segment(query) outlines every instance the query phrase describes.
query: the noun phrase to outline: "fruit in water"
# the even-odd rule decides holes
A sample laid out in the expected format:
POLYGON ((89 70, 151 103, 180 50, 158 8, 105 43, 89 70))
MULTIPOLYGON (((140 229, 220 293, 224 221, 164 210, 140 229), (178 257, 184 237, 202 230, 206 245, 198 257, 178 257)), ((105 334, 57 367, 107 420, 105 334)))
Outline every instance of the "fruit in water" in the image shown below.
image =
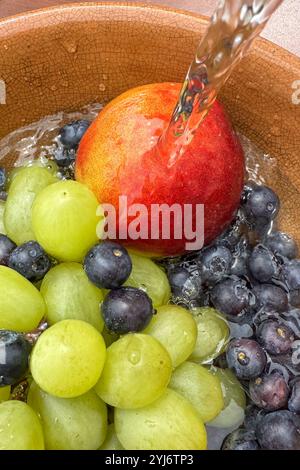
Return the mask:
POLYGON ((246 395, 241 385, 238 380, 230 369, 223 369, 214 367, 210 367, 210 372, 218 377, 221 383, 222 393, 223 391, 224 408, 214 420, 209 422, 208 425, 213 427, 224 428, 236 426, 243 422, 245 413, 244 410, 246 406, 246 395))
POLYGON ((188 270, 181 266, 177 267, 171 266, 168 270, 168 277, 171 287, 174 302, 183 304, 189 306, 190 302, 197 300, 201 297, 202 291, 202 280, 200 276, 198 271, 193 271, 191 274, 188 270))
POLYGON ((222 410, 224 406, 223 396, 220 379, 203 366, 187 361, 182 364, 173 372, 169 386, 171 388, 188 400, 198 412, 201 420, 205 423, 214 419, 222 410))
POLYGON ((60 129, 59 136, 60 141, 66 149, 76 149, 78 146, 83 136, 87 130, 90 125, 90 122, 86 120, 78 120, 67 124, 60 129))
POLYGON ((178 297, 182 297, 184 294, 184 287, 190 276, 190 274, 188 270, 183 267, 179 266, 175 266, 168 269, 168 278, 171 288, 172 293, 175 298, 178 297))
POLYGON ((6 235, 6 231, 4 223, 4 216, 5 206, 5 202, 1 200, 1 196, 0 199, 0 234, 5 235, 6 235))
POLYGON ((26 279, 14 270, 4 266, 0 266, 0 329, 5 329, 22 332, 27 332, 32 330, 37 327, 44 315, 46 310, 45 303, 39 291, 26 279))
POLYGON ((277 320, 266 320, 260 324, 257 330, 256 334, 258 342, 272 355, 285 354, 290 352, 292 348, 292 345, 295 339, 295 337, 292 329, 288 326, 277 320))
POLYGON ((129 252, 132 263, 132 270, 130 275, 124 285, 138 288, 144 290, 148 295, 151 298, 154 308, 167 304, 170 298, 170 286, 165 272, 155 263, 151 259, 129 252))
POLYGON ((86 253, 97 241, 96 227, 101 217, 96 215, 98 204, 96 199, 92 192, 85 186, 74 181, 60 181, 44 189, 36 198, 32 210, 32 225, 36 239, 46 251, 49 254, 62 261, 81 261, 86 253))
POLYGON ((70 398, 79 396, 91 389, 97 382, 101 374, 106 356, 106 350, 104 341, 101 335, 94 327, 87 323, 79 320, 64 320, 53 325, 42 334, 35 345, 31 355, 30 364, 31 373, 35 381, 43 390, 52 395, 64 398, 70 398))
POLYGON ((114 424, 110 424, 107 430, 107 434, 105 440, 99 450, 124 450, 124 449, 117 436, 116 433, 114 424))
POLYGON ((260 445, 263 449, 272 450, 300 450, 300 417, 286 410, 271 412, 261 418, 256 427, 256 434, 260 445))
POLYGON ((242 451, 255 450, 259 450, 259 445, 255 438, 254 434, 242 428, 241 428, 234 431, 227 436, 224 441, 222 445, 222 450, 231 450, 242 451))
POLYGON ((4 191, 5 189, 7 178, 6 170, 4 168, 0 167, 0 191, 4 191))
POLYGON ((268 411, 273 411, 281 408, 285 408, 287 404, 289 392, 289 388, 285 380, 281 374, 277 372, 275 372, 269 375, 265 374, 249 382, 249 390, 250 396, 253 402, 260 408, 264 409, 268 411))
POLYGON ((274 220, 278 213, 280 205, 279 199, 278 197, 271 188, 262 185, 258 185, 254 183, 251 183, 245 187, 242 198, 242 207, 247 221, 252 224, 258 224, 256 223, 264 224, 273 220, 274 220))
POLYGON ((51 325, 66 319, 77 319, 92 324, 100 333, 103 329, 104 323, 99 306, 104 297, 103 292, 91 283, 88 279, 81 264, 75 263, 61 263, 50 270, 44 278, 41 286, 40 291, 45 301, 47 308, 46 316, 47 322, 51 325))
POLYGON ((34 241, 30 241, 16 248, 10 253, 8 261, 8 266, 18 272, 27 279, 32 282, 36 282, 42 279, 49 270, 51 268, 52 262, 50 258, 43 249, 38 243, 34 241))
POLYGON ((103 401, 118 408, 137 408, 145 406, 151 403, 161 396, 165 390, 169 382, 171 374, 172 368, 170 356, 161 344, 155 339, 148 335, 140 334, 129 334, 114 342, 107 350, 107 357, 102 374, 95 388, 96 391, 103 401))
POLYGON ((75 398, 60 398, 50 395, 42 390, 33 382, 30 387, 28 395, 28 403, 40 417, 43 429, 45 441, 45 448, 48 450, 95 450, 99 448, 105 439, 107 430, 107 411, 106 406, 93 390, 75 398))
POLYGON ((115 425, 118 438, 126 450, 205 450, 207 443, 206 430, 197 412, 189 401, 171 389, 167 389, 159 399, 147 406, 136 410, 131 410, 115 409, 115 425))
POLYGON ((0 403, 5 401, 9 400, 11 388, 10 386, 1 386, 0 389, 0 403))
POLYGON ((254 248, 249 258, 249 269, 252 275, 257 281, 262 282, 270 282, 274 278, 278 277, 279 270, 279 266, 277 261, 275 257, 271 251, 267 248, 260 244, 257 244, 254 248))
POLYGON ((300 287, 300 260, 293 260, 284 264, 282 270, 282 274, 283 278, 286 283, 288 288, 291 290, 299 289, 300 287))
POLYGON ((143 330, 147 326, 151 319, 154 312, 151 299, 149 297, 144 291, 133 287, 122 287, 118 289, 110 291, 105 298, 101 306, 102 315, 106 326, 109 331, 119 334, 124 334, 130 332, 135 332, 143 330))
POLYGON ((229 328, 227 322, 221 314, 213 308, 204 307, 202 308, 194 309, 192 312, 197 325, 197 338, 195 347, 190 357, 190 360, 202 363, 207 363, 221 354, 224 350, 227 344, 229 337, 229 328))
POLYGON ((247 380, 258 377, 264 370, 266 363, 266 354, 259 344, 255 340, 242 338, 232 340, 229 344, 226 354, 228 365, 234 372, 238 378, 247 380))
POLYGON ((292 259, 296 257, 298 253, 297 245, 294 239, 287 234, 282 232, 277 231, 272 233, 268 235, 264 241, 264 245, 272 251, 275 255, 279 255, 285 258, 292 259))
POLYGON ((300 414, 300 380, 298 379, 292 384, 291 389, 291 394, 288 403, 288 409, 292 412, 299 414, 300 414))
POLYGON ((230 273, 230 269, 232 264, 232 255, 229 249, 224 246, 212 246, 207 248, 202 251, 199 257, 199 261, 201 264, 201 269, 202 277, 205 282, 209 284, 215 283, 219 281, 223 278, 230 273))
POLYGON ((0 330, 0 387, 7 385, 12 385, 22 378, 28 369, 28 363, 31 346, 22 334, 13 331, 5 330, 0 330))
POLYGON ((104 241, 96 245, 86 254, 84 261, 84 268, 87 275, 91 282, 93 282, 97 287, 107 289, 115 289, 121 286, 128 278, 132 269, 132 263, 129 255, 126 249, 117 243, 108 241, 104 241))
POLYGON ((256 309, 258 310, 262 309, 267 312, 278 312, 278 313, 286 311, 288 307, 288 297, 286 292, 281 288, 275 285, 269 284, 259 284, 254 287, 252 292, 255 296, 256 300, 256 309))
POLYGON ((12 251, 16 248, 16 244, 9 238, 5 235, 4 234, 0 234, 0 265, 2 265, 7 266, 9 257, 12 251))
MULTIPOLYGON (((166 143, 166 149, 160 150, 156 145, 159 139, 169 122, 180 92, 181 84, 167 83, 160 83, 143 86, 130 90, 118 97, 106 106, 86 132, 79 146, 76 164, 76 179, 85 184, 94 192, 101 203, 111 203, 119 213, 119 195, 126 196, 128 207, 134 204, 144 204, 148 210, 143 222, 153 225, 151 218, 151 204, 167 204, 162 212, 169 214, 169 209, 175 202, 182 210, 184 204, 193 204, 193 224, 196 217, 195 204, 205 204, 205 243, 212 241, 230 222, 239 204, 244 174, 243 153, 238 139, 221 104, 216 102, 190 142, 179 157, 172 161, 172 143, 166 143)), ((125 243, 141 251, 165 255, 172 255, 184 252, 187 239, 184 235, 178 238, 174 237, 174 221, 171 221, 170 236, 164 240, 162 223, 158 224, 158 238, 139 239, 134 240, 127 236, 125 243)), ((126 234, 127 224, 116 229, 123 228, 126 234)), ((129 224, 135 218, 129 217, 129 224)))
POLYGON ((61 169, 70 167, 75 162, 76 156, 76 151, 73 149, 69 149, 61 147, 59 147, 55 150, 54 155, 55 161, 57 164, 61 169))
POLYGON ((37 195, 46 187, 58 181, 46 168, 35 167, 22 168, 15 176, 10 186, 7 200, 5 206, 4 221, 7 234, 18 246, 30 240, 36 240, 32 224, 32 205, 37 195))
POLYGON ((248 288, 245 280, 234 276, 222 281, 214 286, 212 290, 210 295, 211 301, 215 308, 226 315, 232 320, 236 317, 245 313, 246 309, 248 308, 252 301, 253 296, 251 292, 248 288))
POLYGON ((0 450, 44 450, 44 441, 42 427, 39 418, 31 408, 26 403, 15 400, 7 401, 0 404, 0 450))
POLYGON ((166 305, 158 308, 150 323, 144 332, 156 338, 165 348, 171 357, 173 368, 175 368, 189 357, 193 351, 195 347, 197 335, 197 326, 193 317, 189 311, 182 307, 174 305, 166 305))

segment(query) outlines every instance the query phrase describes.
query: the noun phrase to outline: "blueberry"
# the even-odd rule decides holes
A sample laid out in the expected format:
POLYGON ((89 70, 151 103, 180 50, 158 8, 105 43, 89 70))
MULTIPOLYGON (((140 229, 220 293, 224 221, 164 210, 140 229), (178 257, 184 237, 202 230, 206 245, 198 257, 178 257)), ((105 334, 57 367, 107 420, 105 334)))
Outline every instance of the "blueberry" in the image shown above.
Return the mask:
POLYGON ((179 266, 174 266, 170 268, 169 268, 167 272, 168 278, 171 288, 172 293, 175 297, 179 297, 183 295, 184 286, 187 280, 189 279, 190 275, 189 271, 183 267, 179 266))
POLYGON ((61 142, 66 149, 76 149, 78 146, 83 136, 87 130, 90 125, 90 122, 86 120, 78 120, 65 125, 60 131, 59 136, 61 142))
POLYGON ((263 283, 271 281, 273 279, 278 277, 279 273, 279 264, 273 253, 269 249, 259 243, 253 250, 249 258, 248 264, 251 275, 258 281, 263 283))
POLYGON ((240 277, 248 277, 249 273, 248 272, 248 259, 251 253, 251 251, 248 240, 243 235, 235 247, 233 254, 233 260, 231 268, 231 274, 240 277))
POLYGON ((254 299, 251 292, 248 288, 245 280, 236 277, 232 277, 220 282, 214 286, 211 292, 210 298, 212 303, 216 309, 227 315, 231 317, 235 317, 244 313, 249 306, 251 306, 254 301, 254 299))
POLYGON ((70 167, 75 161, 76 157, 76 151, 73 149, 68 149, 60 147, 58 147, 55 151, 54 155, 55 161, 59 167, 64 168, 70 167))
POLYGON ((215 241, 216 245, 224 246, 230 250, 236 249, 235 248, 241 236, 241 224, 239 219, 238 219, 228 227, 215 241))
POLYGON ((300 378, 298 378, 292 385, 291 394, 288 403, 288 409, 292 412, 299 414, 300 414, 300 378))
POLYGON ((298 308, 300 308, 300 289, 296 289, 289 292, 289 302, 291 306, 298 308))
POLYGON ((282 270, 282 275, 283 279, 287 286, 289 290, 293 290, 300 289, 300 260, 293 260, 283 264, 282 270))
POLYGON ((4 265, 6 266, 8 262, 9 256, 14 249, 16 248, 16 244, 9 238, 6 235, 0 234, 0 265, 4 265))
POLYGON ((258 407, 252 403, 251 403, 246 407, 245 411, 245 414, 244 425, 246 429, 255 433, 256 429, 258 423, 267 412, 264 410, 258 407))
POLYGON ((271 188, 262 185, 258 185, 254 183, 251 183, 244 188, 242 199, 242 206, 246 220, 249 224, 257 224, 262 226, 275 219, 278 213, 280 205, 279 198, 271 188))
POLYGON ((104 241, 94 246, 87 254, 84 260, 84 269, 90 281, 100 288, 113 289, 120 287, 129 277, 132 269, 132 264, 131 259, 126 249, 122 246, 114 242, 108 241, 104 241))
POLYGON ((246 450, 259 450, 259 445, 255 438, 254 434, 245 429, 241 428, 234 431, 227 436, 223 442, 221 450, 235 450, 239 451, 246 450))
POLYGON ((6 184, 7 178, 7 174, 5 169, 1 167, 0 168, 0 191, 5 191, 6 184))
POLYGON ((39 244, 35 241, 30 241, 21 245, 13 250, 10 255, 8 261, 8 266, 18 272, 27 279, 32 282, 36 282, 42 279, 52 266, 52 262, 50 258, 39 244))
POLYGON ((204 249, 199 256, 199 260, 201 264, 202 276, 204 281, 208 284, 213 284, 219 281, 227 275, 229 274, 232 263, 232 255, 229 249, 224 246, 213 246, 204 249))
POLYGON ((242 338, 232 340, 229 344, 226 355, 229 368, 233 369, 236 376, 240 379, 250 380, 259 376, 264 370, 266 363, 266 354, 259 344, 255 340, 242 338))
POLYGON ((293 331, 288 326, 277 320, 267 320, 262 322, 258 328, 256 334, 258 342, 272 355, 285 354, 291 352, 293 341, 294 343, 295 337, 293 331))
POLYGON ((269 375, 265 374, 255 379, 250 381, 249 386, 249 390, 250 396, 252 400, 258 407, 263 409, 267 411, 272 411, 280 409, 286 407, 288 399, 289 393, 289 388, 283 376, 279 372, 275 372, 269 375))
POLYGON ((0 330, 0 386, 12 385, 19 381, 25 374, 28 368, 28 361, 31 348, 30 344, 21 333, 8 330, 0 330))
POLYGON ((272 251, 275 255, 279 255, 285 258, 292 259, 296 257, 298 252, 297 245, 293 238, 287 234, 279 231, 269 234, 264 241, 264 245, 272 251))
POLYGON ((139 289, 131 287, 122 287, 118 289, 110 291, 103 302, 101 308, 106 327, 109 331, 120 334, 125 334, 131 332, 135 332, 143 330, 147 326, 151 319, 154 312, 151 300, 145 292, 139 289))
POLYGON ((253 292, 256 298, 256 309, 259 310, 263 309, 264 311, 269 312, 275 311, 279 313, 286 311, 288 308, 288 297, 286 292, 281 288, 277 286, 270 284, 260 284, 253 287, 253 292))
POLYGON ((260 445, 263 449, 272 450, 300 450, 300 417, 286 410, 282 410, 266 414, 260 421, 257 426, 256 433, 257 438, 260 445))

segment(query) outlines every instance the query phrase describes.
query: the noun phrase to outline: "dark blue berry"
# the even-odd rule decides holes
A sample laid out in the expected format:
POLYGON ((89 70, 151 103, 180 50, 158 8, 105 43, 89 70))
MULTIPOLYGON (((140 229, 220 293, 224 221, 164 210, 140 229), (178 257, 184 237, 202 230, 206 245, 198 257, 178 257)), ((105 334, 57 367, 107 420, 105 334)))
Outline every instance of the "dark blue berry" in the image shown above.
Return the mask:
POLYGON ((90 125, 90 122, 86 120, 78 120, 65 125, 60 131, 59 136, 61 142, 66 149, 74 149, 76 150, 82 138, 90 125))
POLYGON ((235 317, 244 313, 254 302, 254 298, 250 290, 248 289, 246 281, 242 279, 236 277, 232 277, 220 282, 214 286, 211 292, 210 298, 212 303, 216 309, 220 311, 226 315, 231 317, 235 317))
POLYGON ((168 278, 171 288, 172 294, 176 297, 180 297, 184 295, 184 287, 186 283, 190 276, 190 274, 188 270, 183 267, 179 266, 174 266, 169 268, 167 272, 168 278))
POLYGON ((230 225, 228 229, 227 229, 215 240, 215 244, 217 245, 224 246, 230 250, 234 250, 241 236, 241 223, 239 219, 237 219, 234 223, 230 225))
POLYGON ((286 381, 282 375, 277 372, 268 375, 265 374, 250 381, 249 386, 249 393, 252 400, 258 407, 263 409, 267 411, 274 411, 286 407, 288 399, 289 393, 289 388, 286 381))
POLYGON ((256 429, 256 435, 261 448, 269 450, 300 450, 300 417, 286 410, 282 410, 266 414, 259 422, 256 429))
POLYGON ((154 312, 151 300, 145 292, 139 289, 131 287, 122 287, 118 289, 110 291, 103 302, 101 308, 106 327, 109 331, 120 334, 125 334, 131 332, 141 331, 147 326, 151 319, 154 312))
POLYGON ((239 451, 258 450, 259 448, 258 442, 255 439, 255 434, 245 429, 241 428, 234 431, 227 436, 223 442, 221 450, 233 450, 239 451))
POLYGON ((2 265, 7 266, 8 260, 11 253, 16 247, 16 244, 9 238, 5 235, 4 234, 0 234, 0 265, 2 265))
POLYGON ((42 279, 52 266, 52 262, 50 258, 46 253, 42 247, 37 242, 33 241, 29 241, 21 245, 13 250, 10 255, 8 261, 8 266, 18 272, 27 279, 32 282, 36 282, 42 279))
POLYGON ((84 269, 90 281, 100 288, 113 289, 120 287, 129 277, 132 269, 132 264, 131 259, 126 249, 117 243, 109 241, 104 241, 94 246, 87 254, 84 260, 84 269))
POLYGON ((264 241, 264 245, 272 251, 275 255, 279 255, 285 258, 292 259, 296 257, 298 252, 297 244, 294 239, 287 234, 279 231, 272 233, 266 237, 264 241))
POLYGON ((269 249, 259 243, 253 250, 249 258, 248 262, 249 270, 251 274, 257 281, 262 282, 269 282, 273 279, 278 277, 279 273, 279 264, 273 253, 269 249))
POLYGON ((295 413, 300 414, 300 378, 298 378, 292 385, 290 398, 289 399, 288 404, 288 408, 291 412, 295 413))
POLYGON ((12 385, 19 381, 25 374, 28 368, 28 361, 31 348, 30 344, 21 333, 7 330, 0 330, 0 386, 12 385))
POLYGON ((229 274, 232 263, 232 255, 229 249, 224 246, 213 246, 205 249, 200 253, 199 257, 199 261, 201 264, 201 272, 204 283, 205 282, 208 284, 213 284, 219 281, 229 274))
POLYGON ((245 414, 244 425, 246 429, 255 433, 256 428, 258 423, 261 419, 266 413, 266 411, 262 409, 259 408, 251 402, 246 408, 245 410, 245 414))
POLYGON ((5 191, 6 184, 7 178, 7 174, 5 169, 1 167, 0 168, 0 191, 5 191))
POLYGON ((278 312, 278 313, 286 311, 288 307, 288 297, 286 292, 281 288, 277 286, 270 284, 260 284, 253 287, 253 292, 256 298, 256 310, 261 310, 262 309, 267 312, 278 312))
POLYGON ((258 377, 263 371, 266 365, 266 354, 259 344, 255 340, 242 338, 232 340, 229 344, 226 355, 229 368, 231 368, 239 379, 249 380, 258 377))
POLYGON ((248 266, 248 261, 251 251, 249 243, 246 237, 242 236, 239 241, 235 247, 233 251, 233 260, 231 268, 231 274, 240 277, 249 277, 248 266))
POLYGON ((70 167, 75 161, 76 157, 76 151, 73 149, 68 149, 61 147, 57 147, 57 148, 54 153, 54 157, 56 162, 59 167, 64 168, 70 167))
POLYGON ((273 220, 274 220, 278 213, 280 205, 279 199, 278 197, 271 188, 262 185, 258 185, 254 183, 251 183, 244 188, 242 199, 242 206, 247 223, 253 224, 264 225, 273 220))
POLYGON ((296 289, 289 292, 289 302, 293 307, 300 308, 300 289, 296 289))
POLYGON ((282 277, 287 286, 289 290, 293 290, 300 289, 300 260, 293 260, 284 264, 282 268, 282 277))
POLYGON ((267 320, 259 325, 256 333, 257 339, 262 346, 272 355, 285 354, 291 352, 293 341, 294 343, 295 337, 293 331, 288 326, 277 320, 267 320))

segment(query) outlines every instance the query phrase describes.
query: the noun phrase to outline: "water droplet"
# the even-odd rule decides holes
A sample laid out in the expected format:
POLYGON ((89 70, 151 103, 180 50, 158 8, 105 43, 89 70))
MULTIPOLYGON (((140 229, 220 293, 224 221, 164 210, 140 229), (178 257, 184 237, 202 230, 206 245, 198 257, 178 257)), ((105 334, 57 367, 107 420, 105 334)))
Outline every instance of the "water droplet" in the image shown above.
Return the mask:
POLYGON ((131 364, 136 365, 138 364, 141 358, 141 355, 139 351, 131 351, 129 354, 128 359, 131 364))

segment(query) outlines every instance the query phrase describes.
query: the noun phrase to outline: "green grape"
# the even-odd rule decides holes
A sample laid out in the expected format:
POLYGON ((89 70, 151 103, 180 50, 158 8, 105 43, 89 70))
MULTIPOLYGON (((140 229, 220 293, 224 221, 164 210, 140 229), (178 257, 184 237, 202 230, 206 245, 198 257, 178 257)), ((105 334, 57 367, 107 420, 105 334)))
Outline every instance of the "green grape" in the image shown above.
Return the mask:
POLYGON ((190 360, 204 364, 211 361, 223 352, 229 339, 229 328, 226 319, 215 309, 207 307, 193 309, 193 313, 196 322, 198 331, 196 345, 194 350, 189 358, 190 360))
POLYGON ((134 410, 115 409, 115 424, 117 436, 123 446, 127 450, 202 450, 206 449, 207 443, 206 431, 202 421, 197 412, 189 402, 183 397, 172 390, 167 389, 159 399, 147 406, 134 410))
POLYGON ((37 327, 45 313, 45 303, 39 291, 26 279, 17 272, 5 266, 0 266, 0 329, 10 329, 15 331, 26 332, 30 331, 37 327))
POLYGON ((136 408, 144 406, 154 401, 163 393, 167 386, 170 379, 172 368, 170 356, 160 343, 155 339, 148 335, 140 334, 129 334, 114 342, 107 350, 107 357, 101 377, 95 388, 99 396, 109 405, 121 408, 136 408))
POLYGON ((222 369, 214 367, 210 367, 210 372, 220 379, 223 394, 224 404, 224 408, 216 418, 208 424, 211 426, 224 428, 228 427, 237 426, 244 421, 244 410, 246 406, 246 395, 241 385, 238 380, 230 369, 222 369))
POLYGON ((5 203, 4 201, 0 201, 0 234, 2 234, 6 235, 6 231, 4 223, 4 219, 5 203))
POLYGON ((32 352, 30 364, 31 372, 34 380, 43 390, 55 396, 66 398, 70 398, 82 395, 93 387, 97 382, 101 374, 105 360, 106 354, 106 350, 104 341, 100 333, 91 325, 80 320, 63 320, 50 327, 39 338, 32 352))
POLYGON ((30 240, 35 240, 35 236, 32 227, 31 215, 33 202, 37 195, 46 187, 56 182, 57 180, 47 169, 39 167, 30 167, 19 170, 11 183, 8 194, 8 197, 5 205, 4 222, 7 234, 17 245, 21 244, 30 240))
POLYGON ((45 443, 46 450, 97 450, 104 440, 107 432, 107 411, 106 406, 93 390, 75 398, 60 398, 50 395, 39 388, 37 384, 33 382, 30 387, 28 398, 28 403, 40 417, 44 433, 45 443))
POLYGON ((11 390, 10 386, 4 386, 0 387, 0 403, 4 401, 5 401, 9 400, 10 396, 10 392, 11 390))
POLYGON ((67 181, 61 181, 45 188, 38 196, 35 200, 32 210, 32 223, 34 232, 37 240, 50 255, 62 261, 81 261, 86 253, 98 240, 96 232, 97 225, 101 217, 96 215, 98 204, 96 197, 87 187, 80 183, 69 180, 67 181))
POLYGON ((100 310, 99 305, 103 298, 103 292, 91 283, 88 279, 81 264, 73 263, 63 263, 56 266, 49 271, 44 278, 40 290, 47 307, 47 313, 46 317, 49 324, 52 325, 62 320, 69 319, 76 319, 85 321, 93 325, 98 331, 102 331, 104 324, 100 310))
POLYGON ((15 400, 0 403, 0 450, 44 450, 44 441, 42 427, 39 418, 31 408, 26 403, 15 400))
POLYGON ((25 164, 25 167, 41 167, 46 169, 54 176, 58 175, 59 169, 59 168, 57 164, 54 160, 49 160, 48 158, 44 157, 39 157, 39 158, 29 161, 25 164))
POLYGON ((116 433, 114 424, 110 424, 108 427, 107 434, 106 438, 99 450, 124 450, 124 449, 117 436, 116 433))
POLYGON ((170 298, 171 291, 167 276, 161 268, 154 263, 151 259, 141 256, 135 254, 130 251, 130 255, 132 262, 132 271, 128 279, 123 285, 139 288, 145 291, 152 300, 154 308, 156 308, 167 303, 170 298))
POLYGON ((172 362, 174 368, 186 360, 192 353, 195 347, 197 336, 197 326, 195 320, 188 310, 179 306, 169 304, 158 308, 157 312, 144 332, 154 337, 163 345, 170 355, 172 362))
POLYGON ((191 403, 198 412, 204 423, 212 420, 220 413, 224 406, 223 394, 222 393, 221 383, 218 377, 212 374, 211 372, 201 365, 190 362, 186 362, 182 364, 173 372, 169 387, 179 393, 191 402, 191 403))

